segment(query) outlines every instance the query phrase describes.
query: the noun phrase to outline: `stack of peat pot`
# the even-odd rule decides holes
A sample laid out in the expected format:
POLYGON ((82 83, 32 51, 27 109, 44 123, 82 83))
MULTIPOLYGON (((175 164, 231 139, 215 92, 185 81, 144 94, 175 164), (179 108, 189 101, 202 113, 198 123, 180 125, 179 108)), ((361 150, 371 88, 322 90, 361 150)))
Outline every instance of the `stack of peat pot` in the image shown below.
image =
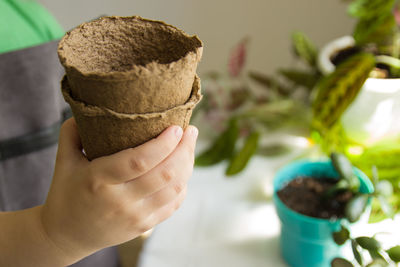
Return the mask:
POLYGON ((187 127, 194 107, 201 99, 200 80, 195 73, 202 54, 202 43, 197 36, 189 36, 179 29, 163 22, 149 20, 134 16, 135 17, 104 17, 81 25, 66 34, 60 42, 58 52, 60 60, 66 71, 66 75, 62 81, 62 92, 65 99, 70 105, 78 126, 78 130, 86 156, 90 160, 142 144, 158 135, 169 126, 176 125, 187 127))

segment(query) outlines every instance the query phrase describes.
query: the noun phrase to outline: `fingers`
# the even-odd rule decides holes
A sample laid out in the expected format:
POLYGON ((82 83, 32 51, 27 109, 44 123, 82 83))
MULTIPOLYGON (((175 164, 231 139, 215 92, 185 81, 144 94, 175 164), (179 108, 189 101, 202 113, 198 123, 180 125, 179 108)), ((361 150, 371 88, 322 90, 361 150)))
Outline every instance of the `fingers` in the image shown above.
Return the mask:
POLYGON ((69 118, 71 119, 66 120, 61 127, 60 131, 58 148, 57 157, 57 161, 66 161, 74 163, 77 161, 86 160, 82 152, 82 146, 78 132, 76 123, 74 118, 69 118))
POLYGON ((168 202, 164 203, 164 205, 156 207, 151 207, 153 208, 153 212, 149 214, 143 224, 144 224, 142 231, 144 232, 150 229, 172 216, 175 211, 180 208, 186 196, 187 191, 186 186, 183 191, 182 191, 172 199, 168 202))
POLYGON ((174 184, 178 187, 186 183, 192 172, 194 160, 194 151, 198 132, 196 128, 190 125, 186 130, 181 141, 173 153, 172 153, 160 164, 140 177, 131 181, 126 184, 127 189, 131 192, 133 198, 137 200, 148 197, 166 186, 170 184, 174 184))
POLYGON ((144 208, 147 210, 156 210, 166 205, 171 202, 179 196, 182 192, 186 192, 187 188, 187 184, 186 181, 170 185, 157 192, 145 199, 144 204, 145 202, 144 208))
POLYGON ((144 144, 132 149, 127 149, 112 155, 96 159, 92 161, 92 164, 95 169, 101 173, 104 178, 108 179, 110 183, 114 183, 116 184, 126 182, 139 176, 151 170, 161 162, 175 149, 182 137, 182 128, 178 126, 171 126, 165 130, 162 134, 144 144))

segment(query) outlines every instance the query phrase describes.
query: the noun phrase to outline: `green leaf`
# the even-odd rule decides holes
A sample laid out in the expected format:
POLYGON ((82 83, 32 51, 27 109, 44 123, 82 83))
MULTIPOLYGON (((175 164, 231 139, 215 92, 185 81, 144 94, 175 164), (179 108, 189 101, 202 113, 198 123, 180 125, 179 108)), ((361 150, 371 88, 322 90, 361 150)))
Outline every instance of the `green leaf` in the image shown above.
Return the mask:
POLYGON ((353 167, 352 163, 347 159, 347 157, 342 154, 338 153, 332 153, 331 156, 332 163, 339 174, 341 178, 347 180, 349 190, 356 193, 359 191, 360 183, 358 177, 354 174, 353 167))
POLYGON ((273 126, 273 124, 284 125, 288 120, 288 115, 293 114, 296 107, 296 103, 292 100, 278 100, 263 104, 256 105, 244 111, 240 116, 241 119, 256 119, 256 120, 266 124, 269 127, 273 126))
POLYGON ((340 192, 343 192, 349 189, 350 187, 349 183, 348 181, 344 179, 340 179, 335 185, 331 187, 323 193, 321 200, 323 201, 327 201, 340 192))
POLYGON ((387 262, 385 260, 379 259, 374 259, 372 262, 367 265, 367 267, 385 267, 389 266, 387 262))
POLYGON ((385 197, 381 196, 378 196, 378 199, 380 206, 381 209, 386 216, 390 218, 393 218, 394 215, 393 208, 390 204, 385 197))
POLYGON ((236 141, 239 135, 239 127, 236 119, 232 119, 229 123, 228 127, 215 141, 210 147, 210 148, 205 151, 198 156, 196 158, 195 162, 196 166, 207 166, 219 163, 223 160, 231 157, 233 153, 235 146, 236 141))
POLYGON ((232 157, 229 165, 226 171, 226 175, 229 176, 235 175, 244 169, 250 159, 256 151, 258 146, 259 137, 259 133, 257 132, 253 132, 246 140, 244 145, 242 149, 235 155, 232 157))
POLYGON ((347 157, 340 153, 331 153, 331 157, 332 163, 339 175, 347 180, 350 180, 354 175, 353 166, 351 162, 347 159, 347 157))
POLYGON ((361 255, 358 249, 358 245, 356 241, 355 240, 351 240, 351 245, 353 254, 357 262, 362 266, 363 264, 363 260, 361 255))
POLYGON ((371 19, 381 15, 391 13, 392 10, 395 2, 395 0, 356 0, 351 3, 348 8, 348 12, 351 16, 362 19, 371 19))
POLYGON ((289 146, 284 144, 270 144, 272 145, 263 146, 258 149, 257 154, 263 156, 268 157, 281 156, 290 152, 292 148, 292 147, 289 146))
POLYGON ((368 202, 368 195, 364 194, 359 194, 352 198, 347 204, 345 208, 345 214, 347 219, 352 223, 358 221, 362 214, 365 210, 368 202))
POLYGON ((384 197, 391 197, 393 194, 393 187, 391 183, 389 181, 385 180, 382 180, 375 184, 375 190, 376 194, 380 195, 384 197))
POLYGON ((333 267, 354 267, 354 265, 352 263, 345 259, 341 258, 336 258, 332 260, 331 265, 333 267))
POLYGON ((378 183, 379 179, 378 171, 376 165, 373 165, 372 168, 372 180, 374 185, 376 185, 378 183))
POLYGON ((315 86, 319 79, 319 75, 314 72, 306 71, 295 69, 280 69, 278 72, 288 80, 295 84, 295 85, 300 86, 306 87, 307 89, 312 90, 315 86))
POLYGON ((368 77, 370 72, 375 66, 375 59, 372 54, 363 53, 359 53, 352 56, 336 67, 335 71, 321 80, 316 87, 317 95, 313 103, 313 126, 319 129, 330 129, 340 118, 347 108, 357 96, 365 81, 368 77))
POLYGON ((361 247, 370 251, 378 251, 381 247, 380 243, 374 238, 363 236, 362 237, 358 237, 355 239, 356 241, 361 247))
POLYGON ((386 262, 385 258, 383 256, 379 251, 373 250, 368 250, 368 251, 370 255, 373 260, 380 260, 386 262))
POLYGON ((388 254, 391 260, 397 263, 400 262, 400 246, 397 246, 393 247, 386 251, 388 254))
POLYGON ((316 66, 318 51, 316 47, 304 33, 297 31, 292 34, 292 39, 293 47, 295 54, 296 55, 303 60, 309 65, 313 67, 316 66))
POLYGON ((258 72, 251 71, 250 73, 249 71, 249 76, 252 80, 265 87, 272 90, 276 91, 276 93, 282 96, 288 96, 290 92, 290 90, 284 86, 280 84, 277 80, 271 77, 264 74, 262 74, 258 72))
POLYGON ((341 225, 341 230, 337 232, 333 232, 333 239, 335 243, 339 245, 343 245, 349 238, 350 237, 350 233, 348 229, 342 226, 341 225))
POLYGON ((381 16, 365 20, 360 20, 357 24, 353 33, 353 36, 355 40, 357 45, 361 46, 370 43, 374 43, 379 45, 383 44, 389 38, 391 38, 395 30, 396 23, 392 14, 388 13, 381 16))

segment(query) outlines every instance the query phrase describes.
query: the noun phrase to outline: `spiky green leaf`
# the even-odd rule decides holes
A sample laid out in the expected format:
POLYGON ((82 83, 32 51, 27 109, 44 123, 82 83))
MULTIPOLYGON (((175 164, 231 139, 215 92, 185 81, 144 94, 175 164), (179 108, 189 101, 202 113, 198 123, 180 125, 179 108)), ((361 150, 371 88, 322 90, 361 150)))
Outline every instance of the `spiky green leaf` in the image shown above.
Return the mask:
POLYGON ((364 53, 360 53, 351 57, 339 65, 336 70, 317 84, 317 96, 313 103, 313 123, 314 127, 319 128, 328 129, 339 120, 342 114, 353 101, 362 87, 370 72, 375 67, 375 58, 370 54, 364 53))
POLYGON ((297 31, 292 34, 292 38, 293 48, 295 53, 299 58, 303 60, 309 65, 313 67, 316 66, 318 51, 316 47, 311 41, 304 33, 297 31))
POLYGON ((390 13, 381 16, 372 18, 367 20, 362 20, 358 22, 353 33, 353 36, 356 42, 356 44, 361 46, 370 43, 374 43, 380 45, 385 43, 389 39, 387 38, 392 38, 393 33, 396 29, 396 23, 393 15, 390 13))
POLYGON ((348 13, 352 16, 361 19, 371 19, 381 15, 391 13, 392 10, 395 2, 395 0, 356 0, 351 3, 348 8, 348 13))

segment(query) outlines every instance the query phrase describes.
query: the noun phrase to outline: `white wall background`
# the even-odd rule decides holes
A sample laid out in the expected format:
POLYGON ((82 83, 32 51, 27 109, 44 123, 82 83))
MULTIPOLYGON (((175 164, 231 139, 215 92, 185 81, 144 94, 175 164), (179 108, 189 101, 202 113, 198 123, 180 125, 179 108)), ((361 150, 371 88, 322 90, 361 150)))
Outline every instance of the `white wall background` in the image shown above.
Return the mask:
POLYGON ((290 35, 293 30, 303 30, 319 47, 332 38, 351 33, 354 21, 346 15, 346 4, 341 0, 200 0, 77 0, 37 0, 49 8, 66 30, 86 21, 104 14, 125 16, 136 15, 152 19, 163 20, 184 30, 190 34, 197 34, 204 43, 204 56, 199 68, 200 73, 211 70, 225 70, 230 49, 244 36, 250 37, 250 47, 247 68, 267 73, 271 73, 278 67, 288 66, 293 63, 293 58, 290 52, 290 35))

